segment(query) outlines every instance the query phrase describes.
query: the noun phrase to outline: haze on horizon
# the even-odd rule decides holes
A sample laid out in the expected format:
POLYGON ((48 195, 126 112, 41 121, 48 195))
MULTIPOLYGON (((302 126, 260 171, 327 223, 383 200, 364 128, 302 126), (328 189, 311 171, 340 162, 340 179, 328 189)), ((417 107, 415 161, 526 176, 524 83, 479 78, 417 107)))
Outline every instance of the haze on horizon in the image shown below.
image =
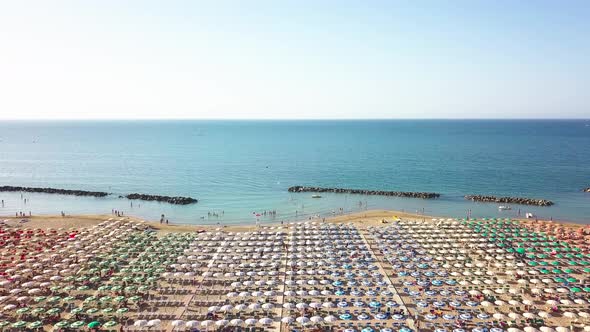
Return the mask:
POLYGON ((590 113, 590 2, 586 1, 420 1, 261 1, 107 1, 2 1, 0 8, 0 119, 144 119, 167 118, 232 119, 469 118, 588 118, 590 113))

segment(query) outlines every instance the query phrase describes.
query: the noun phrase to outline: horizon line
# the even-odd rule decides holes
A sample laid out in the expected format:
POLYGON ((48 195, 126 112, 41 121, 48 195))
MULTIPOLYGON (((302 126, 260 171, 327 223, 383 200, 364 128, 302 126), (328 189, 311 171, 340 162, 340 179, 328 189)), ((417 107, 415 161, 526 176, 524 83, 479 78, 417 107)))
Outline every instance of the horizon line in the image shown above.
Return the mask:
POLYGON ((373 121, 389 121, 393 120, 402 121, 421 121, 444 120, 469 121, 470 120, 499 120, 508 121, 527 120, 562 121, 575 120, 590 121, 590 118, 575 117, 567 118, 552 118, 548 117, 546 118, 38 118, 34 119, 20 118, 0 118, 0 122, 5 121, 39 122, 44 121, 50 122, 69 121, 157 121, 286 121, 373 121))

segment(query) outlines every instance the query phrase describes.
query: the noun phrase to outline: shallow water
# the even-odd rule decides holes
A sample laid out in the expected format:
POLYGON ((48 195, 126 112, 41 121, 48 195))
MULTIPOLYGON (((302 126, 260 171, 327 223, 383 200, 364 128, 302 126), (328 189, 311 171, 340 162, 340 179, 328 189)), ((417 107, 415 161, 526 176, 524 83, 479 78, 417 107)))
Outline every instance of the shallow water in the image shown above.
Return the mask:
POLYGON ((158 218, 163 212, 172 222, 195 223, 230 223, 255 221, 254 212, 277 210, 276 218, 261 216, 263 221, 280 220, 316 214, 328 214, 342 207, 347 211, 368 208, 388 208, 436 215, 463 216, 472 208, 474 216, 516 216, 520 207, 521 213, 532 212, 540 216, 584 222, 590 220, 590 195, 580 191, 590 185, 590 121, 449 121, 404 121, 195 121, 37 122, 0 122, 0 184, 105 191, 115 194, 107 198, 82 198, 54 195, 24 194, 29 200, 26 206, 18 193, 0 193, 5 202, 0 214, 11 215, 18 211, 37 213, 110 213, 113 208, 147 218, 158 218), (303 185, 409 191, 430 191, 442 193, 440 200, 426 200, 352 195, 323 194, 321 199, 312 199, 310 193, 298 194, 288 193, 287 188, 294 185, 303 185), (474 193, 551 199, 557 203, 551 207, 529 207, 513 205, 513 211, 498 212, 496 204, 466 202, 461 196, 474 193), (196 197, 200 203, 184 206, 135 201, 132 209, 129 201, 116 196, 132 192, 196 197), (222 217, 208 217, 208 212, 215 212, 222 217))

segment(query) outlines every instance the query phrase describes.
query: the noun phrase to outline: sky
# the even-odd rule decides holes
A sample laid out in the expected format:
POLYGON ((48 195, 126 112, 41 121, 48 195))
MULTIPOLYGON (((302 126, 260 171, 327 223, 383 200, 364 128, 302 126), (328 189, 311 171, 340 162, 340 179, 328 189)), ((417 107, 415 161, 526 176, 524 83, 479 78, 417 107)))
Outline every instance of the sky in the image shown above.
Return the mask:
POLYGON ((251 1, 152 1, 148 0, 54 1, 0 0, 0 119, 148 119, 171 118, 224 119, 487 118, 590 118, 590 1, 508 1, 504 0, 406 1, 287 0, 251 1))

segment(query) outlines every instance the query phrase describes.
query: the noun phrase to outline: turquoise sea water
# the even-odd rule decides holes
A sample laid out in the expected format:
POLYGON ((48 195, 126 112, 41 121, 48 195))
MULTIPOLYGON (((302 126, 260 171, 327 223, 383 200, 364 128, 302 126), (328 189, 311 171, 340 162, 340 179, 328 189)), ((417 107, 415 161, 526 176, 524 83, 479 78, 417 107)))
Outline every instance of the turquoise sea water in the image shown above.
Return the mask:
MULTIPOLYGON (((471 208, 474 216, 515 216, 519 210, 537 215, 590 223, 590 194, 581 193, 581 188, 590 186, 590 121, 472 120, 447 121, 196 121, 0 122, 0 184, 106 191, 116 194, 107 198, 81 198, 55 195, 25 194, 29 201, 25 205, 19 194, 0 193, 6 204, 0 210, 0 215, 14 215, 15 211, 30 211, 34 214, 75 213, 110 213, 112 208, 122 210, 126 213, 156 219, 163 213, 173 222, 194 223, 233 223, 254 221, 253 212, 277 210, 276 221, 315 214, 331 214, 332 209, 359 210, 359 202, 368 208, 387 208, 411 211, 422 210, 431 215, 462 216, 471 208), (429 200, 326 194, 320 199, 312 199, 310 193, 298 194, 287 193, 287 188, 293 185, 304 185, 409 191, 431 191, 441 193, 441 199, 429 200), (498 212, 497 204, 474 203, 463 200, 463 194, 491 194, 550 199, 557 203, 552 207, 529 207, 513 205, 513 211, 498 212), (129 201, 116 196, 131 192, 190 196, 200 199, 196 205, 182 206, 135 201, 132 209, 129 201), (208 212, 217 213, 223 217, 208 217, 208 212)), ((263 221, 273 221, 268 215, 263 221)))

